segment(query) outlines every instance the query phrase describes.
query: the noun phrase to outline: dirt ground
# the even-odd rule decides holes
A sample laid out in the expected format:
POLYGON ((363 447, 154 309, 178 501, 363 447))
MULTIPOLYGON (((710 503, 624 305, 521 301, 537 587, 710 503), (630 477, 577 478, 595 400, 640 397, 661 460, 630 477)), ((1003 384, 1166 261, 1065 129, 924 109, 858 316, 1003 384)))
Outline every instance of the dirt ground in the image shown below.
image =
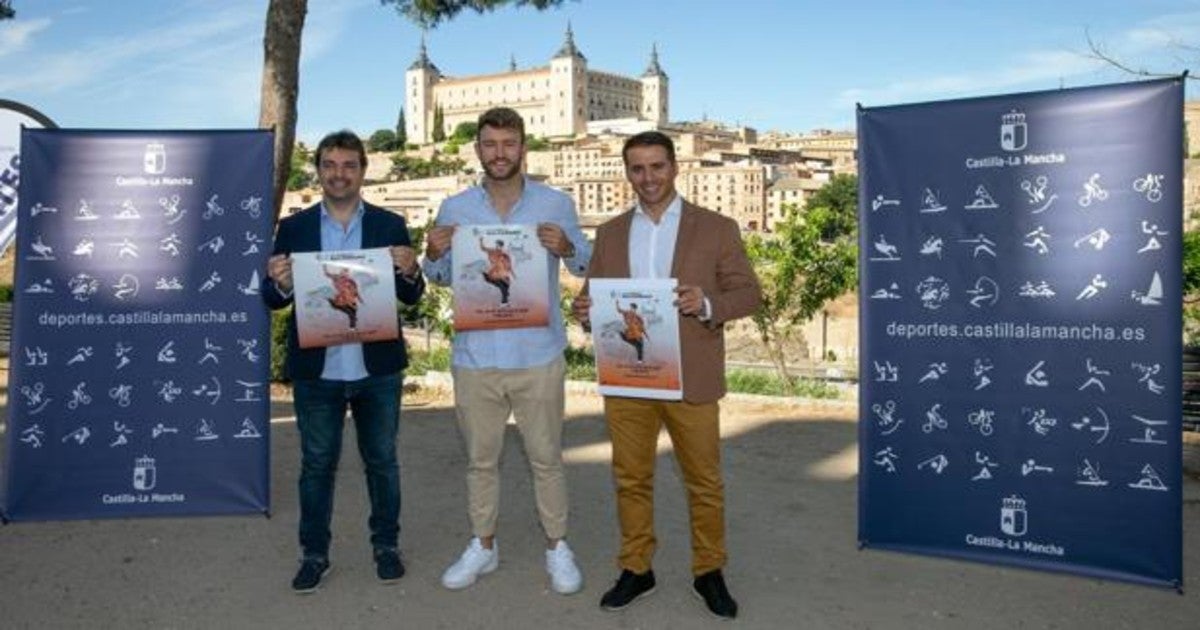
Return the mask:
MULTIPOLYGON (((602 612, 597 601, 614 579, 617 536, 607 442, 597 395, 572 386, 564 438, 572 503, 570 540, 586 578, 583 592, 564 598, 547 588, 529 475, 514 426, 510 428, 503 467, 500 569, 463 592, 447 592, 438 581, 443 568, 457 557, 470 534, 465 513, 464 457, 446 392, 427 388, 405 400, 400 441, 403 476, 402 547, 409 573, 395 585, 376 582, 365 532, 366 494, 357 455, 347 450, 337 488, 332 573, 318 593, 297 597, 288 585, 296 566, 298 439, 289 402, 272 406, 272 516, 21 523, 0 527, 0 628, 443 628, 457 630, 479 628, 687 628, 728 627, 708 616, 690 593, 685 502, 665 440, 662 444, 656 504, 660 548, 656 557, 657 593, 620 613, 602 612)), ((730 560, 726 577, 742 608, 737 626, 752 628, 1196 628, 1200 610, 1200 483, 1189 478, 1184 493, 1186 594, 1114 582, 856 548, 856 435, 854 406, 732 396, 722 405, 730 560)))

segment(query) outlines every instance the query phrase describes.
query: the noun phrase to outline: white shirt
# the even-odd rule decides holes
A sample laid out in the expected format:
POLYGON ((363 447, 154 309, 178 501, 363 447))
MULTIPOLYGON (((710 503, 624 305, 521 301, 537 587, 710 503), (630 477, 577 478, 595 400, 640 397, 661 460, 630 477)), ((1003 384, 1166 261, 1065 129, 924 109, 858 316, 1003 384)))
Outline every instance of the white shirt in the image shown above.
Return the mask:
MULTIPOLYGON (((676 194, 656 223, 649 216, 639 202, 635 209, 631 224, 629 242, 630 278, 670 278, 682 212, 682 197, 676 194)), ((703 302, 703 311, 699 315, 700 321, 709 321, 712 316, 712 304, 706 295, 703 302)))
POLYGON ((682 210, 682 198, 676 194, 656 223, 650 218, 640 203, 636 206, 631 225, 629 241, 629 262, 631 278, 670 278, 682 210))

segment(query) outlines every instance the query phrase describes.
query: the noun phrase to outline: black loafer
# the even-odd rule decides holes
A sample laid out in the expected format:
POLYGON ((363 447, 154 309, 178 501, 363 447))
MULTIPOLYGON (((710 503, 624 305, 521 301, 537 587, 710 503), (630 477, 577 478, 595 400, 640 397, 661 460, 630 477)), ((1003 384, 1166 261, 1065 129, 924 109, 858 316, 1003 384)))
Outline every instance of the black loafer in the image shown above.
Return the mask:
POLYGON ((724 619, 733 619, 737 617, 738 606, 726 587, 721 570, 717 569, 696 577, 693 583, 693 591, 704 603, 708 611, 714 616, 724 619))
POLYGON ((628 570, 623 570, 614 586, 603 595, 600 604, 604 610, 615 611, 625 608, 637 600, 650 594, 655 590, 656 583, 652 569, 639 575, 628 570))

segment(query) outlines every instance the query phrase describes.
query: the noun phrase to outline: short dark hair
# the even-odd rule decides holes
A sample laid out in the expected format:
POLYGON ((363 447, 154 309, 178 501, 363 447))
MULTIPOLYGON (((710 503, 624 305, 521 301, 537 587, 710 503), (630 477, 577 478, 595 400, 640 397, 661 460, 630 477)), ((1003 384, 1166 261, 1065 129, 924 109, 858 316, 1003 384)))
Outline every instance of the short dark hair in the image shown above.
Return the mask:
POLYGON ((365 169, 367 165, 366 151, 362 140, 352 131, 344 129, 329 134, 322 138, 314 154, 314 166, 320 170, 322 154, 326 151, 332 149, 341 149, 358 152, 360 166, 365 169))
POLYGON ((517 131, 523 144, 525 133, 525 128, 523 119, 518 112, 510 108, 504 107, 497 107, 488 110, 479 116, 477 124, 477 133, 481 133, 484 127, 488 126, 499 129, 509 129, 517 131))
POLYGON ((666 151, 669 161, 673 163, 676 161, 675 150, 674 144, 670 137, 658 131, 645 131, 632 136, 625 141, 622 151, 622 157, 624 162, 628 164, 627 153, 632 148, 659 146, 663 147, 666 151))

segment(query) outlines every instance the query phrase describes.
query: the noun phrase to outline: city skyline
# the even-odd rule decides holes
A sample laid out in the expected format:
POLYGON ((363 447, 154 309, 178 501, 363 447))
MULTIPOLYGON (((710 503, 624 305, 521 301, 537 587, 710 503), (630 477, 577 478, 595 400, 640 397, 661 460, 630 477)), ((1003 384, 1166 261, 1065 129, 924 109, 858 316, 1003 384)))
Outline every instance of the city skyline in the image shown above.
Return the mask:
MULTIPOLYGON (((671 121, 713 121, 800 134, 819 128, 853 130, 855 104, 877 106, 1134 80, 1132 76, 1087 56, 1087 35, 1133 67, 1180 73, 1200 55, 1175 46, 1200 43, 1200 1, 1037 3, 1023 0, 1000 4, 917 1, 898 6, 873 0, 836 6, 813 2, 718 2, 582 0, 544 11, 508 8, 482 15, 466 12, 424 34, 429 57, 446 75, 465 76, 505 72, 514 60, 519 70, 545 66, 561 44, 568 22, 591 70, 639 76, 655 46, 671 83, 671 121)), ((261 41, 267 1, 208 0, 162 3, 145 0, 97 5, 80 0, 15 0, 18 19, 0 22, 0 97, 35 107, 62 126, 94 128, 245 128, 257 125, 262 54, 261 41)), ((403 73, 417 56, 423 31, 375 0, 322 0, 309 3, 301 64, 298 139, 311 143, 331 129, 348 127, 364 135, 394 126, 403 101, 403 73)))

